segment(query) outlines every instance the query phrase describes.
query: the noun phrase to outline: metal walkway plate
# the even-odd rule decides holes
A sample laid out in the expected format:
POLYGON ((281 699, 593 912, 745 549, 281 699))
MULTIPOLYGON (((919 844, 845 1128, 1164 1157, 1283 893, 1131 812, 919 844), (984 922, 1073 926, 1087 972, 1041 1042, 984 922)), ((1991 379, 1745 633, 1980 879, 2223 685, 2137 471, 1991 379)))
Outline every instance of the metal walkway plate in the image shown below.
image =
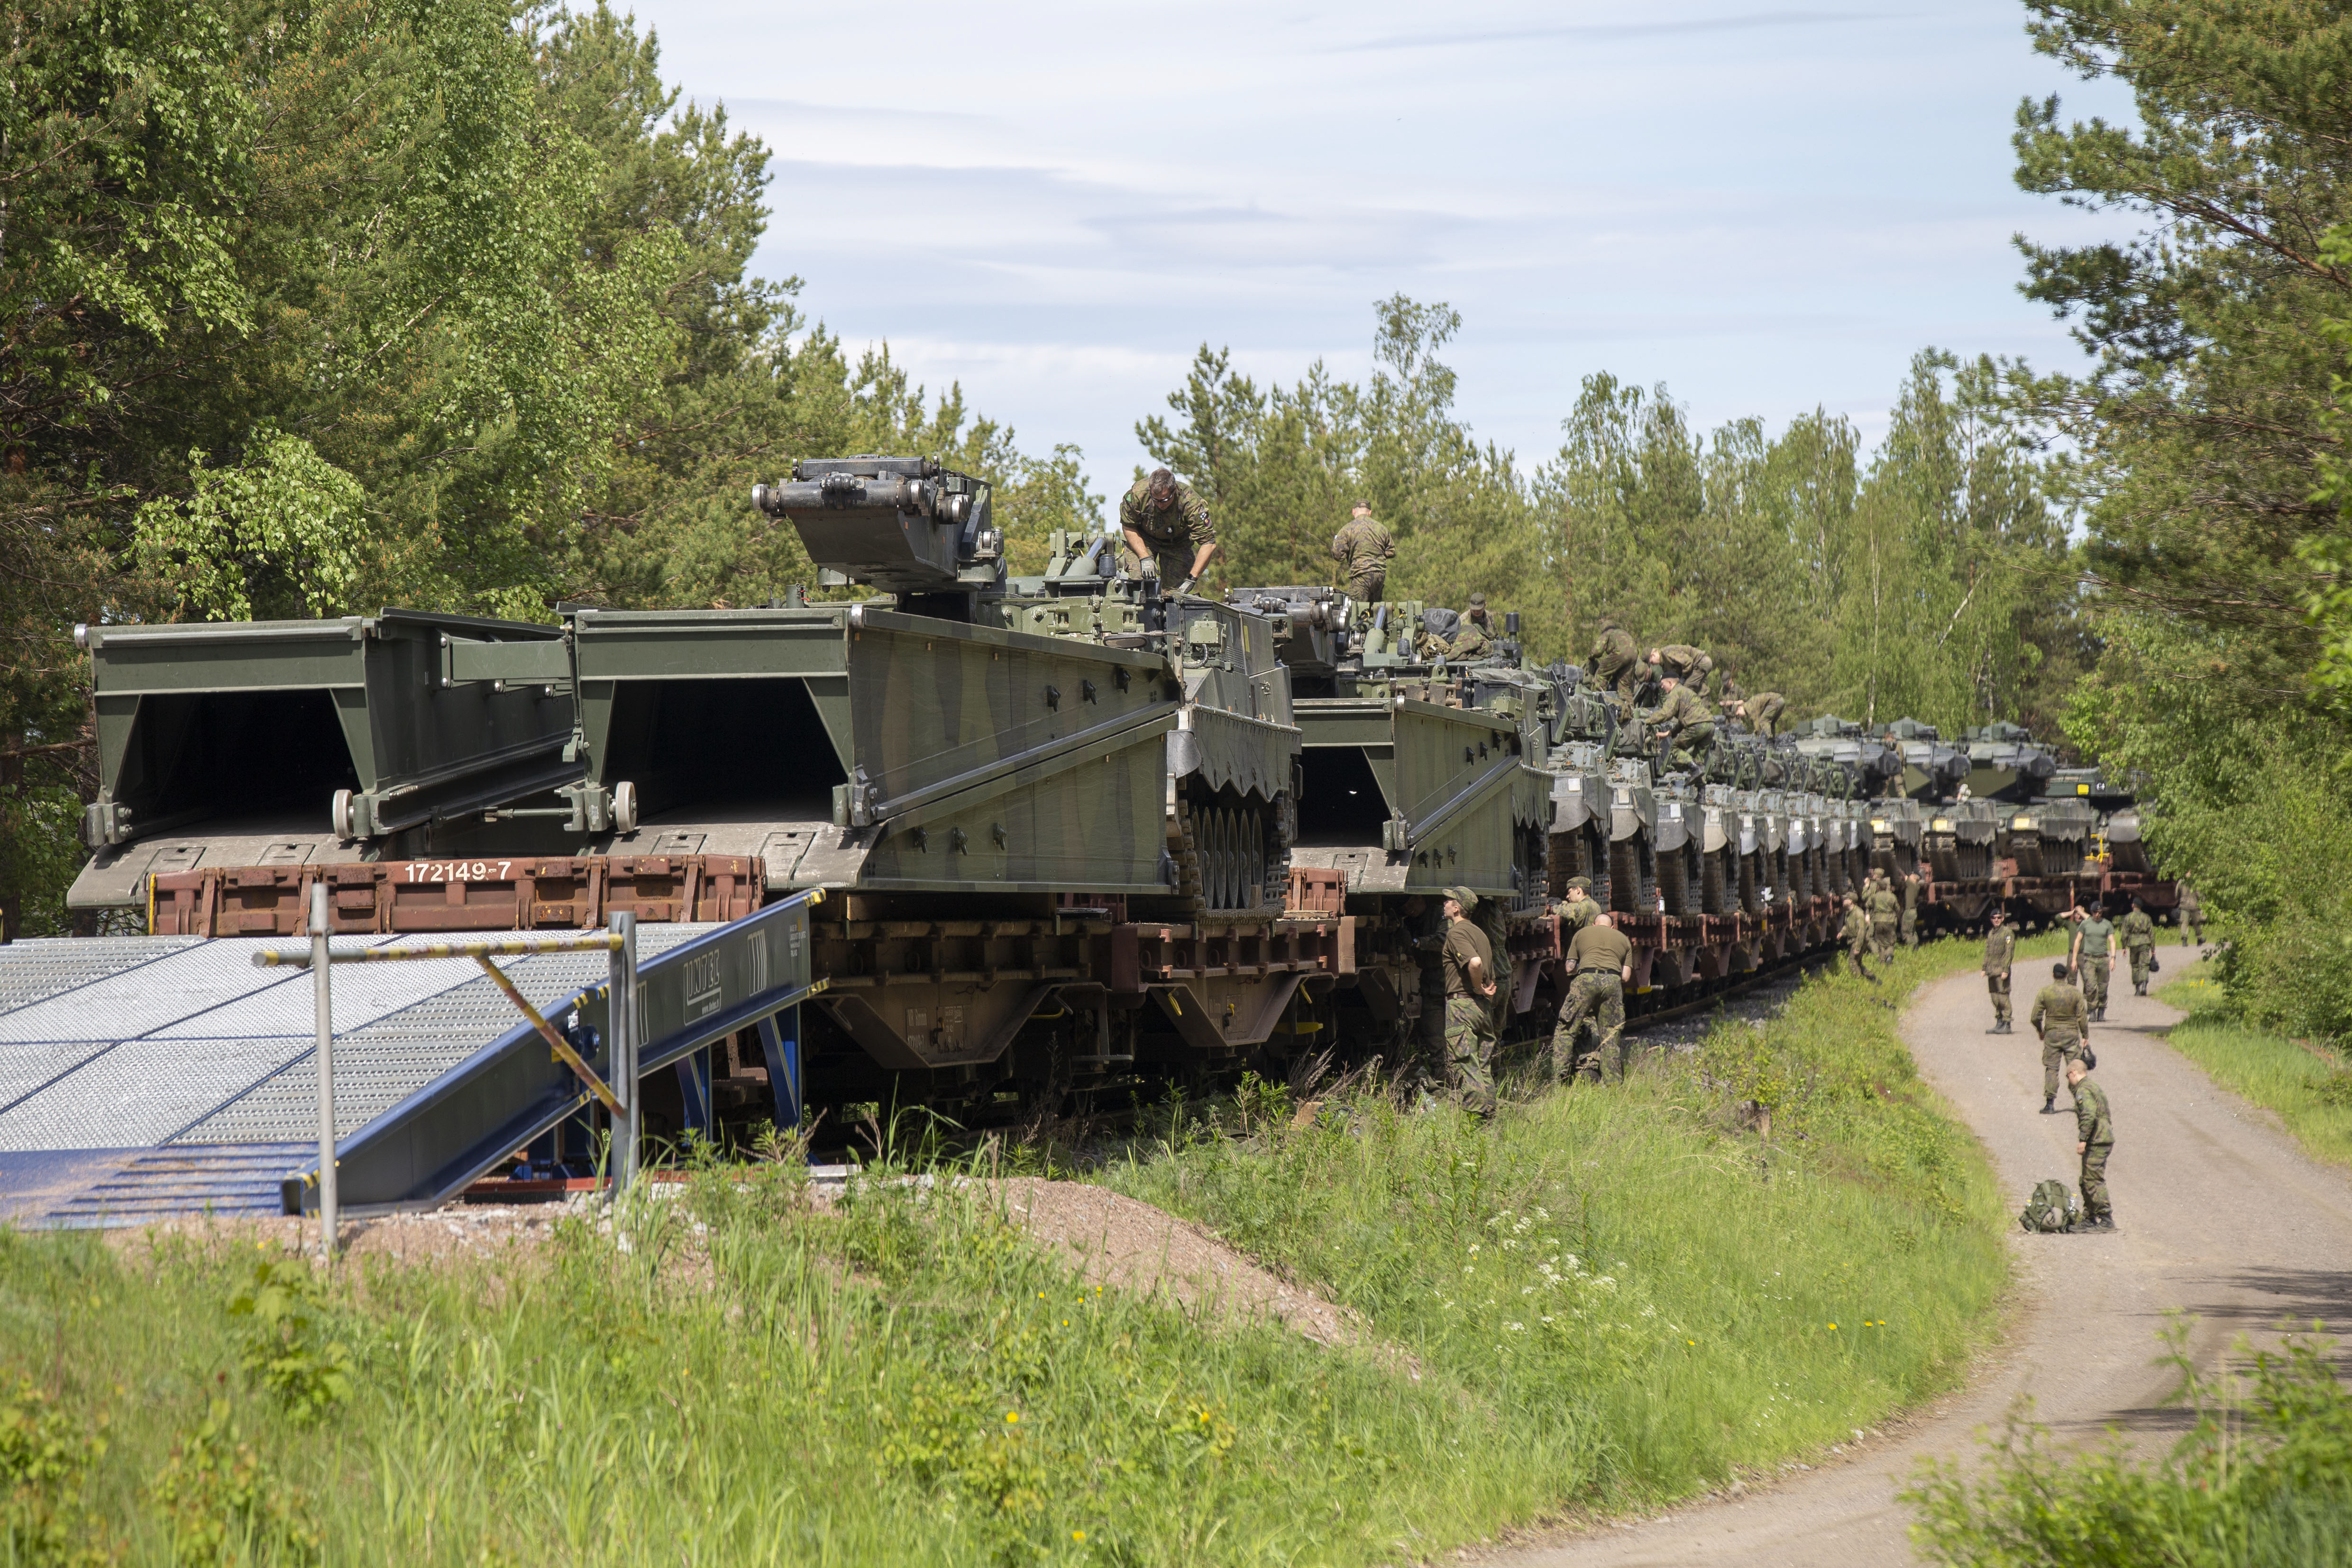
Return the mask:
MULTIPOLYGON (((289 1143, 316 1137, 310 981, 307 971, 255 969, 257 942, 228 938, 34 939, 0 947, 0 1153, 289 1143)), ((350 1134, 515 1026, 515 1010, 470 960, 338 967, 333 981, 340 1136, 350 1134)), ((604 978, 609 963, 603 954, 583 952, 510 961, 502 965, 536 1006, 549 1006, 604 978)), ((640 963, 714 928, 666 923, 639 927, 640 963)), ((377 938, 379 945, 431 945, 436 936, 377 938)), ((0 1163, 0 1203, 5 1202, 10 1173, 0 1163)))

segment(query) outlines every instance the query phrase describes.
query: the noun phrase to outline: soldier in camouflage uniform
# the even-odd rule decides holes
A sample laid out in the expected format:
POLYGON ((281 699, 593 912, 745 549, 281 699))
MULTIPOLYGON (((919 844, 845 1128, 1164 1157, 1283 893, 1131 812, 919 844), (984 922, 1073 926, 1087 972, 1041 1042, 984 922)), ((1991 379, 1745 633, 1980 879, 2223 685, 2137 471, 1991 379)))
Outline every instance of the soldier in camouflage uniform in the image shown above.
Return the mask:
POLYGON ((1900 914, 1900 900, 1889 883, 1882 879, 1865 894, 1873 950, 1882 964, 1890 963, 1894 954, 1900 914))
POLYGON ((1580 875, 1570 879, 1566 885, 1565 896, 1555 909, 1562 933, 1563 943, 1594 920, 1601 911, 1599 904, 1591 896, 1591 879, 1580 875))
POLYGON ((2186 946, 2201 946, 2203 942, 2201 900, 2191 884, 2183 879, 2179 888, 2179 918, 2182 934, 2182 944, 2186 946))
POLYGON ((2115 926, 2106 919, 2104 910, 2095 910, 2075 926, 2072 942, 2072 954, 2091 1020, 2103 1022, 2116 944, 2115 926))
POLYGON ((1479 1117, 1492 1116, 1496 1104, 1491 1062, 1496 1037, 1490 1001, 1497 992, 1493 953, 1486 935, 1467 915, 1479 900, 1466 886, 1445 889, 1444 915, 1448 922, 1441 955, 1445 997, 1444 1038, 1449 1084, 1458 1102, 1479 1117))
POLYGON ((1488 620, 1486 595, 1481 592, 1471 595, 1465 613, 1457 624, 1454 637, 1441 647, 1442 656, 1450 663, 1465 663, 1486 658, 1491 650, 1493 639, 1488 620))
POLYGON ((1640 685, 1642 668, 1633 639, 1612 616, 1602 617, 1586 669, 1598 685, 1612 691, 1621 709, 1630 708, 1640 685))
POLYGON ((2129 959, 2135 994, 2147 996, 2151 969, 2155 962, 2156 935, 2154 923, 2140 900, 2133 899, 2130 910, 2120 923, 2119 934, 2129 959))
POLYGON ((1778 722, 1785 708, 1785 699, 1778 692, 1762 692, 1737 700, 1732 706, 1732 715, 1744 721, 1754 734, 1768 740, 1777 734, 1778 722))
POLYGON ((1998 904, 1992 909, 1982 966, 1997 1020, 1990 1034, 2011 1033, 2011 973, 2016 943, 2015 929, 2007 924, 2005 909, 1998 904))
POLYGON ((1650 650, 1647 661, 1654 677, 1673 676, 1704 697, 1707 676, 1714 670, 1714 660, 1706 651, 1689 645, 1666 645, 1650 650))
POLYGON ((1630 982, 1633 945, 1605 913, 1596 913, 1570 942, 1566 957, 1567 990, 1551 1045, 1551 1075, 1554 1082, 1565 1082, 1571 1074, 1581 1082, 1596 1082, 1623 1077, 1627 1057, 1623 1041, 1623 985, 1630 982), (1590 1035, 1592 1044, 1580 1050, 1580 1042, 1590 1035))
POLYGON ((1711 746, 1715 733, 1715 718, 1703 700, 1671 673, 1663 679, 1664 696, 1658 707, 1642 715, 1642 721, 1648 730, 1666 740, 1669 747, 1668 768, 1696 769, 1699 756, 1711 746))
POLYGON ((1376 605, 1381 600, 1388 566, 1397 551, 1391 532, 1373 519, 1369 502, 1355 502, 1350 521, 1339 531, 1331 543, 1331 556, 1339 563, 1340 591, 1360 606, 1376 605))
POLYGON ((1137 483, 1119 503, 1119 522, 1140 574, 1144 563, 1156 563, 1156 575, 1164 589, 1189 593, 1217 552, 1214 529, 1206 505, 1189 486, 1177 481, 1168 468, 1160 468, 1137 483))
POLYGON ((1921 889, 1921 879, 1916 871, 1905 874, 1899 886, 1901 910, 1899 925, 1900 940, 1905 948, 1915 949, 1918 946, 1918 905, 1921 889))
POLYGON ((2042 1042, 2045 1100, 2042 1114, 2057 1114, 2054 1100, 2063 1066, 2071 1058, 2079 1059, 2084 1052, 2089 1014, 2082 993, 2067 982, 2069 966, 2062 961, 2053 966, 2053 982, 2037 994, 2029 1020, 2042 1042))
POLYGON ((2079 1230, 2113 1230, 2115 1226, 2104 1173, 2116 1140, 2109 1104, 2101 1088, 2090 1079, 2088 1065, 2079 1059, 2068 1063, 2066 1076, 2074 1096, 2078 1134, 2078 1154, 2082 1160, 2079 1181, 2084 1217, 2074 1227, 2079 1230))
POLYGON ((1843 896, 1844 916, 1839 938, 1845 948, 1853 972, 1858 977, 1879 984, 1878 977, 1871 972, 1864 961, 1870 946, 1868 916, 1852 894, 1843 896))

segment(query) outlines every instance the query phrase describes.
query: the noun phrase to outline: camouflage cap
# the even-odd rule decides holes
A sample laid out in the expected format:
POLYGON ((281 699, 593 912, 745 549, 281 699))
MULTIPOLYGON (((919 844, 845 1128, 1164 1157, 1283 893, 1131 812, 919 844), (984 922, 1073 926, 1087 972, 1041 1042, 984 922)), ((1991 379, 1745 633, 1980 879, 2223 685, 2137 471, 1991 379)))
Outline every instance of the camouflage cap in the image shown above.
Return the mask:
POLYGON ((1468 597, 1467 604, 1469 607, 1483 608, 1486 605, 1486 597, 1483 592, 1474 592, 1468 597))
POLYGON ((1457 885, 1444 889, 1444 896, 1459 903, 1465 914, 1478 904, 1478 894, 1465 887, 1457 885))
POLYGON ((1592 887, 1591 879, 1583 875, 1570 878, 1566 885, 1569 889, 1590 893, 1592 887))

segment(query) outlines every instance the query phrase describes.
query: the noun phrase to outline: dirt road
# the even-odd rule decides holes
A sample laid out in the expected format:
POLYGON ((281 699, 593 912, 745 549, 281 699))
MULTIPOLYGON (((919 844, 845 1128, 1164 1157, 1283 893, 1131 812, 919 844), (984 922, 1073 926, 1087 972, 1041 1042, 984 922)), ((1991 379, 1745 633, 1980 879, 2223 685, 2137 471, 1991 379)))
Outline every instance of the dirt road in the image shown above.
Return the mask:
MULTIPOLYGON (((2167 1310, 2179 1308, 2198 1318, 2191 1350, 2209 1364, 2240 1334, 2290 1321, 2352 1320, 2352 1179, 2306 1159, 2266 1115, 2219 1089, 2155 1034, 2179 1016, 2157 1002, 2132 997, 2126 972, 2092 1039, 2118 1131, 2108 1178, 2119 1229, 2112 1235, 2032 1236, 2012 1231, 2024 1303, 2004 1351, 1979 1369, 1967 1388, 1923 1413, 1915 1423, 1774 1489, 1629 1528, 1614 1528, 1495 1557, 1515 1568, 1753 1563, 1828 1568, 1914 1563, 1906 1511, 1894 1495, 1920 1456, 1965 1457, 1979 1429, 1999 1426, 2018 1395, 2031 1395, 2035 1417, 2063 1435, 2095 1438, 2110 1425, 2159 1437, 2179 1428, 2182 1414, 2160 1405, 2178 1379, 2154 1362, 2167 1310)), ((2042 1116, 2039 1048, 2030 1031, 1994 1037, 1981 977, 1970 973, 1927 986, 1907 1013, 1904 1030, 1925 1075, 1985 1141, 2014 1210, 2040 1177, 2077 1175, 2072 1115, 2042 1116)), ((2041 985, 2021 964, 2016 984, 2021 1005, 2041 985)))

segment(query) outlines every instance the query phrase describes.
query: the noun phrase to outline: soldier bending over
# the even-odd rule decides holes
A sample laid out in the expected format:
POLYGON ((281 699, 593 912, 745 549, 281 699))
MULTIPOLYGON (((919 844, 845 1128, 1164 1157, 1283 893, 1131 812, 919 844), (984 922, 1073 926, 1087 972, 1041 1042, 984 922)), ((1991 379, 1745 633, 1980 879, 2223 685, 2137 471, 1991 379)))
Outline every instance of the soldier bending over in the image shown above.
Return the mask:
POLYGON ((2067 1064, 2066 1076, 2074 1096, 2078 1134, 2078 1153, 2081 1157, 2080 1187, 2084 1216, 2076 1228, 2109 1230, 2116 1228, 2104 1173, 2115 1142, 2111 1111, 2103 1089, 2090 1079, 2088 1066, 2078 1058, 2067 1064))
POLYGON ((1163 586, 1178 593, 1190 593, 1219 550, 1208 509, 1190 487, 1178 481, 1167 468, 1160 468, 1137 483, 1119 503, 1119 520, 1127 544, 1135 555, 1139 572, 1148 563, 1163 586))

